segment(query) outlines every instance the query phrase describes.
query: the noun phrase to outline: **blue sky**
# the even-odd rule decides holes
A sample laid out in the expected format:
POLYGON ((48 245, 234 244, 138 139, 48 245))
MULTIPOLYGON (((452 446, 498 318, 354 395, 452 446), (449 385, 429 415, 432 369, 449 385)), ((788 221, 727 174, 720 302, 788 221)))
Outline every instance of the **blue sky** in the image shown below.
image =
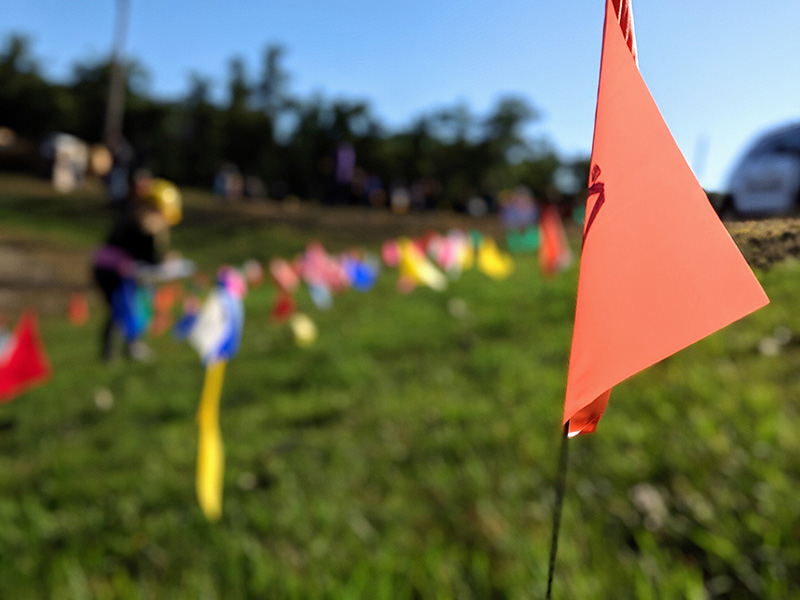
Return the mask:
MULTIPOLYGON (((543 115, 531 129, 531 135, 548 138, 564 158, 588 154, 591 146, 605 0, 402 1, 366 0, 313 1, 309 0, 131 0, 130 24, 125 51, 149 70, 151 94, 175 98, 186 92, 191 72, 210 78, 223 91, 231 57, 242 56, 254 78, 259 72, 262 51, 268 43, 280 43, 287 49, 284 66, 291 73, 290 90, 303 98, 316 91, 328 97, 370 100, 374 113, 389 127, 402 127, 423 112, 464 101, 475 113, 485 114, 500 94, 523 94, 543 115)), ((701 183, 709 189, 722 189, 726 174, 745 144, 764 128, 800 119, 800 1, 778 0, 760 5, 726 0, 632 0, 641 72, 673 135, 701 183)), ((0 0, 0 40, 13 31, 28 34, 47 76, 66 79, 75 61, 101 57, 111 51, 115 0, 0 0)))

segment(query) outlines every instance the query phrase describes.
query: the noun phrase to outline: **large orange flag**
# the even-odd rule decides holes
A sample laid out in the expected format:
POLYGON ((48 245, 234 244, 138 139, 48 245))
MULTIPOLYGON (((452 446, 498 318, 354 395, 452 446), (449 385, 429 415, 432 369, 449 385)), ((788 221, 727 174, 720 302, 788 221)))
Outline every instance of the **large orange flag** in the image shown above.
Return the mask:
POLYGON ((612 386, 768 303, 768 298, 717 215, 674 142, 636 66, 632 16, 629 0, 607 0, 603 47, 576 312, 566 394, 564 418, 570 436, 594 431, 607 403, 612 386))

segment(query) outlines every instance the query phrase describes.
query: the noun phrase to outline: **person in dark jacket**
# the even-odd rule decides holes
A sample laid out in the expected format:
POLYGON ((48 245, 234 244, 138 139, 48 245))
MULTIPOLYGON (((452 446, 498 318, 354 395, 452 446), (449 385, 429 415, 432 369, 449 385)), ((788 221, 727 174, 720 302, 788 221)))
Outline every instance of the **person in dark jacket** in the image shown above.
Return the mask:
POLYGON ((131 197, 121 212, 104 244, 95 250, 92 262, 94 279, 106 302, 108 309, 108 316, 103 327, 101 337, 101 357, 106 361, 112 359, 115 330, 121 329, 124 337, 126 356, 147 361, 151 351, 139 340, 146 329, 149 319, 142 301, 141 281, 167 258, 170 228, 180 222, 182 215, 181 194, 175 185, 163 179, 145 178, 136 182, 131 197))

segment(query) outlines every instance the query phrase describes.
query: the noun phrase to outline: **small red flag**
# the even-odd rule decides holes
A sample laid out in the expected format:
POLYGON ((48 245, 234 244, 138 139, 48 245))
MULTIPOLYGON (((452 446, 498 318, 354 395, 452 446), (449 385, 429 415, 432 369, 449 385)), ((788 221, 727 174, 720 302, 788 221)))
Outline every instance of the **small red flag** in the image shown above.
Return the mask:
POLYGON ((629 1, 607 0, 601 68, 576 312, 565 402, 564 423, 568 423, 570 436, 594 431, 607 403, 612 386, 768 303, 768 298, 717 215, 674 142, 638 70, 632 52, 635 48, 629 1))
POLYGON ((172 282, 159 286, 155 291, 153 297, 153 304, 154 314, 150 326, 150 330, 153 335, 157 336, 161 335, 171 327, 173 319, 172 314, 174 307, 184 294, 183 286, 177 282, 172 282))
POLYGON ((272 308, 270 312, 270 318, 275 323, 282 323, 288 319, 296 310, 296 304, 293 296, 282 291, 279 291, 276 297, 272 308))
POLYGON ((5 348, 0 351, 0 402, 8 402, 28 388, 44 381, 51 375, 51 369, 38 334, 36 316, 29 312, 23 315, 5 348))
POLYGON ((77 292, 70 295, 68 311, 68 320, 72 325, 79 326, 86 324, 89 318, 89 310, 88 301, 85 293, 81 292, 77 292))

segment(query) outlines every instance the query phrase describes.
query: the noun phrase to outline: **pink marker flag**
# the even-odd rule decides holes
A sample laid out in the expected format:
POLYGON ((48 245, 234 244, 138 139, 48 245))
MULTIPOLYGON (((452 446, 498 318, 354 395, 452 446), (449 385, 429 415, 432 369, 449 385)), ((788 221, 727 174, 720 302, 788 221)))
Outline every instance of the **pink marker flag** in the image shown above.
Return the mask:
POLYGON ((570 436, 594 431, 605 409, 612 386, 767 304, 769 300, 711 205, 670 134, 637 68, 632 14, 630 0, 607 0, 600 76, 576 311, 563 420, 570 436))

